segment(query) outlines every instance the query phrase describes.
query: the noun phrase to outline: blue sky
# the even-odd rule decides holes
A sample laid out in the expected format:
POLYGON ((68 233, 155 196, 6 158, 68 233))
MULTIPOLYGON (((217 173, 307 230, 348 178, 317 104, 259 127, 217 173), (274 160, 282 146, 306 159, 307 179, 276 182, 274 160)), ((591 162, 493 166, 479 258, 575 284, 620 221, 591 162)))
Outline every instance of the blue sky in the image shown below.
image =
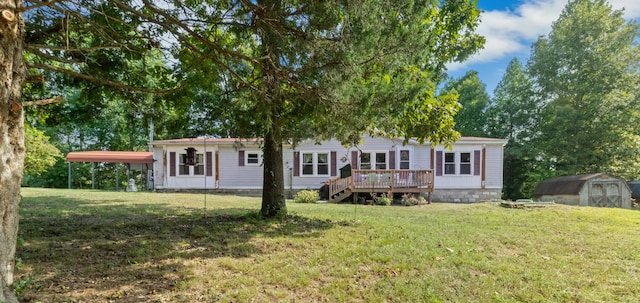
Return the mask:
MULTIPOLYGON (((470 70, 477 70, 481 79, 487 86, 487 92, 492 95, 495 87, 502 77, 509 61, 515 57, 524 63, 528 60, 532 43, 541 35, 545 35, 549 33, 552 24, 559 16, 568 0, 478 0, 478 7, 484 11, 481 16, 481 23, 476 31, 487 39, 484 49, 463 63, 449 64, 449 75, 456 78, 460 77, 470 70)), ((625 19, 640 20, 640 0, 608 0, 609 4, 615 9, 625 9, 625 19)))

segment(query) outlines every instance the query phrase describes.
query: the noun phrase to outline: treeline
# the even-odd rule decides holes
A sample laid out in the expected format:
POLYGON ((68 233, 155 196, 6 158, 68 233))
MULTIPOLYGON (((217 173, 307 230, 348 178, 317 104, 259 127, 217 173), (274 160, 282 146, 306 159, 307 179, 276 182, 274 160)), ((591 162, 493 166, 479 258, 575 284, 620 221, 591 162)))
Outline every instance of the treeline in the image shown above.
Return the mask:
POLYGON ((527 63, 515 59, 511 61, 491 97, 474 70, 459 78, 450 80, 442 90, 456 92, 463 107, 456 117, 456 128, 463 136, 486 136, 510 139, 504 154, 504 196, 511 199, 530 197, 538 182, 553 176, 606 172, 631 180, 637 179, 640 174, 640 95, 640 56, 638 23, 624 20, 622 11, 613 10, 605 1, 569 1, 548 35, 540 37, 531 47, 531 53, 527 63))

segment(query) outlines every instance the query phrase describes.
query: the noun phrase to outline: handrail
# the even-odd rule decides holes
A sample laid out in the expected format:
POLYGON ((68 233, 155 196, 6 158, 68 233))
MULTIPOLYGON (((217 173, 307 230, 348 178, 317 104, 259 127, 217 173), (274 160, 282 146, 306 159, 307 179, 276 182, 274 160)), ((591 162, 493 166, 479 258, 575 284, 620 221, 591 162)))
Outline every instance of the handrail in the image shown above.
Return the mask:
POLYGON ((432 189, 434 177, 432 170, 354 170, 352 171, 354 186, 357 188, 375 188, 388 187, 392 189, 395 188, 401 188, 403 187, 432 189))
POLYGON ((334 195, 339 193, 349 188, 353 187, 353 176, 348 176, 350 177, 342 178, 330 179, 328 184, 329 188, 329 195, 330 199, 334 195))
POLYGON ((329 198, 349 188, 370 188, 372 189, 387 188, 392 191, 395 189, 401 190, 403 188, 420 188, 426 191, 433 190, 434 182, 434 177, 433 170, 406 170, 402 169, 396 170, 374 170, 354 169, 351 176, 344 178, 329 179, 329 198))

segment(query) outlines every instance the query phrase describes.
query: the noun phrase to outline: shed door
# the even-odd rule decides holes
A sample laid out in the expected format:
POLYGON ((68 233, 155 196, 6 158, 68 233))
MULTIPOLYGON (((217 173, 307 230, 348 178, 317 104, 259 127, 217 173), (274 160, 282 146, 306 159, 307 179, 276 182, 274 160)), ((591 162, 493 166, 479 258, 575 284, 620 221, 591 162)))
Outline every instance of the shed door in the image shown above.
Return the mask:
POLYGON ((589 206, 602 207, 622 207, 622 193, 619 182, 591 182, 589 188, 589 206))

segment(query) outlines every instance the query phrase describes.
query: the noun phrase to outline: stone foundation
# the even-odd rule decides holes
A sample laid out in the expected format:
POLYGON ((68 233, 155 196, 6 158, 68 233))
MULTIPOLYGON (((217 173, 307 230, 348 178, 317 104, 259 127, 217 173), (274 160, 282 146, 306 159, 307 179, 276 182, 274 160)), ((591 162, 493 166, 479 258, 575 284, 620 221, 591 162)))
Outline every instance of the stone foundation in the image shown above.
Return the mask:
POLYGON ((501 189, 434 189, 434 191, 431 195, 431 200, 434 202, 443 202, 466 203, 470 203, 484 201, 488 201, 497 199, 501 199, 501 189))

